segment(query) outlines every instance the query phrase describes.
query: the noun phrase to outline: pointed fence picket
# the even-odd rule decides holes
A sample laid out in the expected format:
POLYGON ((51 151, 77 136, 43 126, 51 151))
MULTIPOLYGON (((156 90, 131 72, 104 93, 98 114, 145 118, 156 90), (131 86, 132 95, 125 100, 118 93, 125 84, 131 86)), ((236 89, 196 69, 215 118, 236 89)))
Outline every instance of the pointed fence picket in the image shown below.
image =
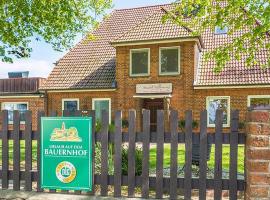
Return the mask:
MULTIPOLYGON (((207 111, 202 111, 200 115, 200 133, 192 133, 192 111, 190 110, 185 112, 185 128, 184 132, 178 132, 178 112, 174 110, 170 111, 169 125, 170 132, 165 132, 165 115, 163 110, 157 111, 157 132, 150 132, 150 110, 144 110, 142 114, 142 132, 136 132, 136 111, 130 109, 129 114, 129 127, 128 132, 122 132, 122 111, 117 111, 114 116, 115 129, 113 133, 109 132, 109 113, 106 111, 102 111, 102 118, 101 122, 102 126, 100 133, 95 132, 95 111, 63 111, 62 116, 88 116, 92 117, 93 123, 93 133, 92 137, 93 145, 93 149, 92 153, 93 159, 93 182, 95 186, 100 186, 100 194, 103 196, 108 196, 111 186, 114 186, 114 197, 120 197, 124 194, 122 186, 127 186, 127 192, 129 197, 134 197, 136 193, 136 188, 141 188, 141 197, 146 198, 151 197, 150 193, 154 193, 156 198, 163 198, 166 194, 172 199, 176 199, 180 196, 179 189, 182 189, 185 199, 190 199, 192 195, 192 190, 197 189, 199 192, 199 199, 206 200, 206 190, 214 190, 214 199, 221 199, 222 191, 229 190, 229 196, 232 200, 237 199, 238 191, 244 191, 245 180, 238 179, 237 173, 238 149, 238 144, 245 144, 245 134, 239 132, 238 128, 239 120, 239 111, 231 111, 231 126, 230 133, 223 133, 223 112, 218 110, 216 115, 215 130, 215 134, 207 134, 207 111), (222 178, 222 148, 223 144, 230 145, 230 156, 229 179, 222 178), (209 144, 213 144, 215 149, 215 160, 214 179, 207 178, 207 156, 209 144), (178 150, 179 144, 185 145, 185 155, 184 177, 178 176, 178 150), (156 176, 149 176, 150 144, 156 144, 156 176), (192 172, 194 144, 199 145, 199 178, 193 178, 192 172), (170 177, 164 176, 164 144, 170 144, 170 177), (95 143, 101 143, 101 174, 95 174, 95 143), (142 170, 141 175, 136 174, 135 171, 137 164, 135 159, 136 147, 139 143, 142 147, 142 170), (123 175, 122 170, 122 154, 123 148, 128 148, 128 164, 127 175, 123 175), (108 164, 108 150, 110 144, 113 144, 113 164, 114 168, 113 175, 109 175, 108 164)), ((27 191, 37 190, 39 192, 47 191, 40 188, 40 145, 41 117, 46 115, 43 111, 39 112, 37 117, 38 121, 38 127, 37 131, 32 130, 32 114, 30 110, 25 112, 25 121, 23 130, 21 124, 19 111, 14 111, 13 116, 13 124, 9 125, 8 115, 8 111, 1 111, 2 129, 0 132, 0 138, 2 141, 2 167, 0 171, 0 177, 2 184, 2 189, 7 189, 11 187, 11 182, 13 190, 19 190, 23 189, 27 191), (33 170, 33 162, 34 156, 32 147, 33 141, 37 141, 37 156, 36 154, 37 169, 33 170), (10 157, 9 156, 9 141, 13 141, 13 165, 9 166, 10 157), (25 160, 22 160, 20 141, 25 140, 25 160), (25 161, 24 167, 21 166, 21 161, 25 161), (8 129, 12 126, 11 130, 8 129)), ((86 193, 82 191, 59 191, 62 193, 70 193, 91 195, 95 195, 95 187, 94 191, 86 193)), ((57 112, 51 112, 50 116, 57 116, 57 112)), ((57 190, 48 190, 48 192, 60 192, 57 190)))

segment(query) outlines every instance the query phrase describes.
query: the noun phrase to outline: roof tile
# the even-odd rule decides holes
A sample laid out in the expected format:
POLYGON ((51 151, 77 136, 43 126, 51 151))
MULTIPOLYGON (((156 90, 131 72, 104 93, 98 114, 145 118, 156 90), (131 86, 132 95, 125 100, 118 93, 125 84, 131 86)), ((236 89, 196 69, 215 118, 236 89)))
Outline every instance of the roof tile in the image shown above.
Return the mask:
MULTIPOLYGON (((115 49, 110 42, 127 42, 153 40, 170 39, 191 36, 191 32, 183 27, 176 25, 169 21, 162 25, 161 18, 164 13, 163 8, 170 9, 173 5, 160 5, 154 6, 130 9, 116 10, 111 13, 110 17, 103 21, 98 29, 93 33, 96 37, 95 41, 85 38, 65 55, 54 68, 47 80, 40 89, 105 89, 113 87, 115 79, 115 59, 116 53, 115 49)), ((208 29, 201 36, 204 46, 201 55, 202 59, 200 61, 199 67, 195 82, 195 86, 231 85, 264 84, 270 84, 270 69, 263 69, 258 66, 247 68, 244 61, 245 58, 228 62, 226 67, 219 75, 213 72, 215 65, 214 61, 207 61, 204 59, 205 53, 210 51, 218 46, 226 44, 232 41, 236 37, 244 33, 242 31, 231 36, 227 35, 218 35, 214 34, 214 30, 208 29)), ((262 65, 267 61, 269 54, 268 50, 262 49, 256 55, 262 65)))

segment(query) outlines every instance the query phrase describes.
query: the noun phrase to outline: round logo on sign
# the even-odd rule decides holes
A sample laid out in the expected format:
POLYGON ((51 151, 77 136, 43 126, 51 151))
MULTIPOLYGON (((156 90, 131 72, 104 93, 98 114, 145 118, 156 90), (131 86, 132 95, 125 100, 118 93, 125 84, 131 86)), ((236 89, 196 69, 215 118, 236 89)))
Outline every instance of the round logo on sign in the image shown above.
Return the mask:
POLYGON ((62 161, 64 162, 59 163, 56 168, 56 176, 58 179, 59 180, 63 183, 69 183, 73 181, 75 179, 76 175, 76 169, 72 163, 66 161, 62 161))

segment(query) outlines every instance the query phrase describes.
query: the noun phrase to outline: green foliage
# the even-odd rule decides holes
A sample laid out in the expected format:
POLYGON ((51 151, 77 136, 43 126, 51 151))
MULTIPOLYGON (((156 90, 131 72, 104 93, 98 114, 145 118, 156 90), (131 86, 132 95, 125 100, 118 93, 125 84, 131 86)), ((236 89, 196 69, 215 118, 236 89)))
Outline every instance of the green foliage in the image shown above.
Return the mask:
POLYGON ((95 131, 98 133, 101 131, 102 125, 100 120, 97 120, 96 122, 95 131))
MULTIPOLYGON (((95 146, 95 173, 101 173, 101 143, 97 143, 95 146)), ((109 144, 108 155, 108 171, 109 175, 113 175, 114 170, 113 159, 113 145, 111 144, 109 144)))
POLYGON ((115 125, 114 124, 110 124, 108 129, 109 129, 110 134, 111 133, 114 133, 115 131, 115 125))
POLYGON ((105 15, 105 10, 112 8, 112 0, 30 0, 18 0, 12 1, 8 0, 0 1, 1 10, 0 8, 0 60, 11 63, 14 56, 18 58, 29 57, 32 50, 29 46, 34 36, 38 40, 43 40, 46 42, 51 44, 55 50, 69 49, 73 43, 74 38, 80 33, 84 34, 96 28, 100 19, 105 15))
POLYGON ((124 119, 122 119, 122 128, 128 128, 129 124, 128 120, 124 119))
MULTIPOLYGON (((183 131, 185 130, 185 120, 180 120, 178 123, 178 127, 183 131)), ((193 129, 198 128, 198 124, 199 125, 197 121, 193 120, 192 123, 192 127, 193 129)))
POLYGON ((175 3, 175 8, 163 17, 163 22, 170 20, 177 24, 193 30, 193 34, 197 36, 199 35, 208 29, 213 29, 217 26, 223 28, 228 26, 228 35, 237 35, 237 37, 233 37, 232 41, 225 45, 223 45, 212 50, 207 53, 205 58, 206 60, 213 59, 216 63, 216 68, 213 70, 217 73, 221 72, 229 61, 233 59, 237 60, 241 59, 245 60, 247 66, 251 67, 255 65, 259 65, 262 67, 270 67, 270 58, 269 56, 267 62, 263 62, 257 59, 256 55, 259 50, 266 49, 270 52, 269 36, 270 38, 270 4, 269 0, 220 0, 216 1, 210 0, 177 0, 175 3), (243 32, 243 34, 239 36, 239 32, 243 32))
MULTIPOLYGON (((142 149, 140 148, 136 148, 135 151, 135 175, 137 176, 141 176, 142 172, 142 157, 143 157, 142 153, 142 149)), ((124 175, 128 175, 128 150, 127 148, 123 148, 122 151, 122 174, 124 175)))
POLYGON ((245 123, 247 122, 244 121, 240 121, 238 127, 239 125, 239 129, 242 130, 245 128, 245 123))
MULTIPOLYGON (((136 148, 135 151, 135 172, 136 176, 140 176, 142 173, 142 149, 138 148, 136 148)), ((113 175, 114 171, 114 144, 110 143, 109 145, 108 152, 108 168, 109 166, 108 172, 109 170, 109 175, 113 175)), ((97 143, 95 147, 95 169, 96 173, 100 173, 101 171, 101 144, 99 143, 97 143)), ((128 173, 128 148, 123 147, 122 150, 122 173, 123 175, 127 175, 128 173)))
MULTIPOLYGON (((138 176, 140 176, 142 172, 142 149, 136 147, 135 152, 135 174, 138 176)), ((101 171, 101 144, 99 143, 97 143, 95 147, 95 167, 96 173, 100 173, 101 171)), ((114 169, 114 163, 113 165, 114 157, 114 145, 113 143, 109 143, 108 150, 108 158, 109 174, 112 175, 113 175, 114 169)), ((123 175, 127 175, 128 171, 128 148, 124 147, 122 149, 122 173, 123 175)), ((97 120, 96 123, 96 132, 98 133, 101 131, 102 125, 100 120, 97 120)), ((115 126, 113 120, 112 122, 109 126, 109 133, 113 133, 115 130, 115 126)))
MULTIPOLYGON (((97 119, 95 128, 97 133, 99 133, 101 131, 102 125, 101 121, 99 119, 98 121, 97 119)), ((113 133, 115 130, 115 126, 113 122, 110 124, 109 125, 108 129, 110 133, 113 133)))

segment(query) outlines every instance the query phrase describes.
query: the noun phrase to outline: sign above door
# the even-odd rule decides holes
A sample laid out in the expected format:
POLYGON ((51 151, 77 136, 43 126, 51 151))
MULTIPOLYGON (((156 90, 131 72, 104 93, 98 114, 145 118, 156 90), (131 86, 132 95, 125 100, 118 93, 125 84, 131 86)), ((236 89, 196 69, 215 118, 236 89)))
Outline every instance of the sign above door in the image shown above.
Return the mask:
POLYGON ((172 83, 160 83, 156 84, 137 84, 136 87, 136 93, 139 94, 159 94, 172 93, 172 83))

